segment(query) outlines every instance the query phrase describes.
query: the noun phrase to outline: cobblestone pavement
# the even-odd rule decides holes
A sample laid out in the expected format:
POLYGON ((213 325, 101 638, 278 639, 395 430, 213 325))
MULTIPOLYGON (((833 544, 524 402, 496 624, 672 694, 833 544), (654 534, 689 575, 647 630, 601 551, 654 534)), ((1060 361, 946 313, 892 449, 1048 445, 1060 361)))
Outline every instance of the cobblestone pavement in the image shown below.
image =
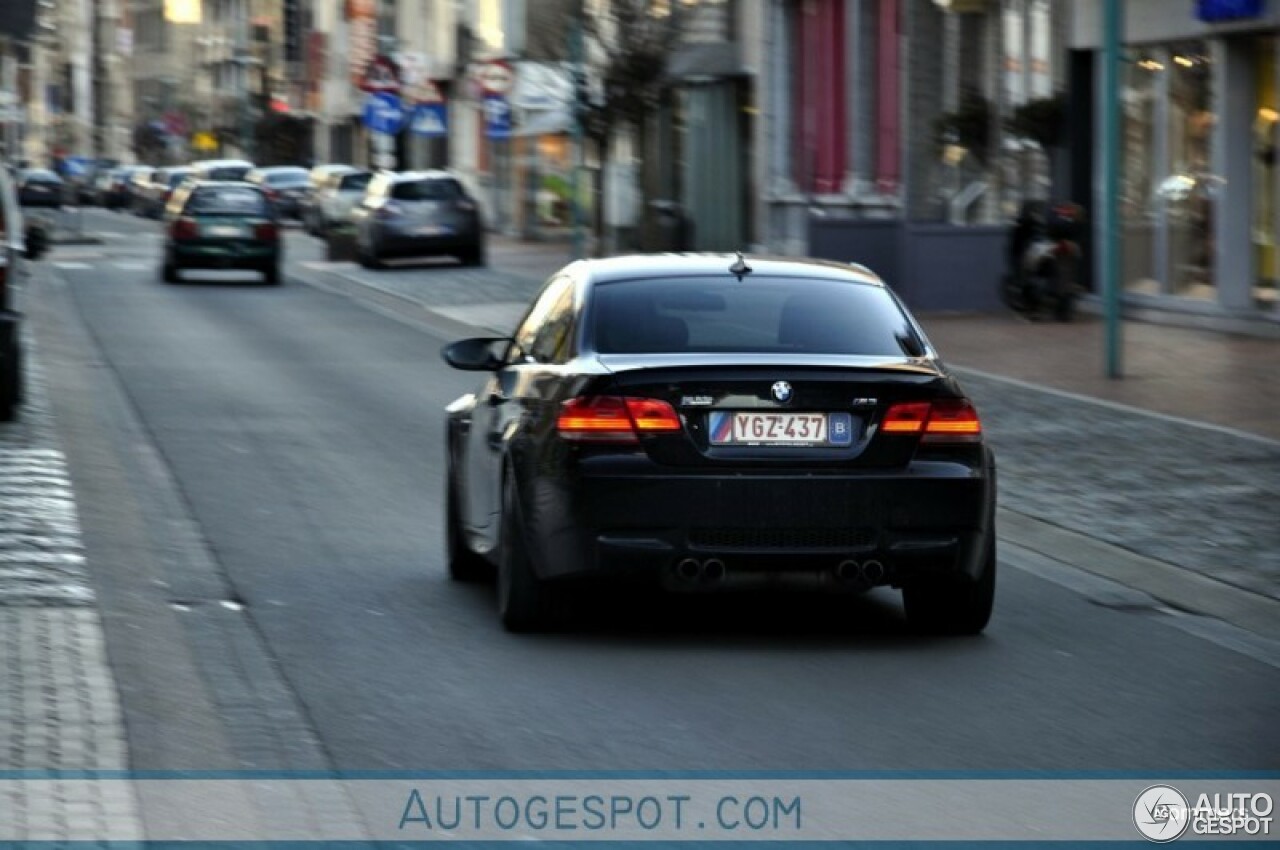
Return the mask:
MULTIPOLYGON (((1047 336, 1043 327, 989 316, 924 318, 924 323, 942 352, 958 366, 976 365, 992 376, 962 373, 962 383, 976 400, 998 455, 1003 507, 1275 599, 1280 599, 1280 525, 1275 518, 1275 506, 1280 499, 1280 445, 1119 407, 1124 404, 1160 412, 1150 393, 1151 380, 1171 384, 1180 375, 1183 396, 1203 392, 1216 398, 1257 395, 1253 387, 1223 388, 1233 371, 1223 369, 1210 386, 1202 376, 1205 362, 1231 362, 1238 346, 1253 349, 1268 342, 1145 326, 1139 332, 1158 340, 1161 332, 1198 335, 1199 349, 1166 346, 1159 357, 1140 362, 1150 380, 1108 384, 1082 376, 1071 386, 1081 397, 1045 391, 1052 382, 1036 368, 1036 355, 1044 369, 1061 376, 1063 362, 1081 359, 1079 339, 1055 324, 1047 336), (1002 358, 991 346, 1021 352, 1014 358, 1002 358), (1088 397, 1102 398, 1115 404, 1097 404, 1088 397), (1000 334, 992 338, 992 324, 1000 325, 1000 334), (1023 382, 999 380, 1006 374, 1023 382)), ((495 239, 489 269, 461 270, 446 264, 412 264, 380 272, 346 263, 302 262, 303 269, 383 289, 457 321, 502 333, 508 333, 546 276, 565 259, 560 246, 526 246, 495 239)), ((1213 423, 1212 405, 1191 410, 1196 417, 1213 423)))
MULTIPOLYGON (((0 771, 123 770, 129 767, 125 731, 116 685, 106 657, 102 625, 94 602, 69 475, 55 435, 43 379, 32 345, 28 342, 28 397, 16 422, 0 423, 0 771)), ((137 802, 131 795, 84 783, 51 796, 29 797, 14 788, 0 799, 0 820, 5 838, 54 841, 87 840, 107 833, 141 836, 137 802)))
POLYGON ((1274 506, 1280 501, 1280 445, 1076 400, 988 378, 966 375, 961 381, 978 406, 998 458, 1001 506, 1280 600, 1280 527, 1274 506))

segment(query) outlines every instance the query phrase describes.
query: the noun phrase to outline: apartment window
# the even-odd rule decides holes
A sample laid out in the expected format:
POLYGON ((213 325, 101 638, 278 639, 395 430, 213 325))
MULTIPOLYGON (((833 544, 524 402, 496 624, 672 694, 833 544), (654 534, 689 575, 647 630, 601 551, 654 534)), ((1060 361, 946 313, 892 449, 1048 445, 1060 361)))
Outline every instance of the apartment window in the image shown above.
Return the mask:
POLYGON ((845 0, 800 0, 792 6, 791 35, 793 55, 794 151, 795 172, 793 176, 801 190, 818 194, 838 193, 842 190, 846 169, 846 108, 845 0))

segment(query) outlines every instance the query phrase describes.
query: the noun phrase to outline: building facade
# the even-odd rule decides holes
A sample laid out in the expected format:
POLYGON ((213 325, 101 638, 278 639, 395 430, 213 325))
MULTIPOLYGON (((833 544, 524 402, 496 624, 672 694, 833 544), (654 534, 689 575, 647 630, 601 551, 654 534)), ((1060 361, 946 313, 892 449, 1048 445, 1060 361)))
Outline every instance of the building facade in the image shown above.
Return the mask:
POLYGON ((1064 48, 1070 11, 1066 0, 768 0, 763 42, 766 68, 761 89, 761 236, 768 248, 792 255, 808 251, 808 230, 813 217, 984 224, 1006 221, 1024 198, 1046 198, 1054 192, 1054 153, 1008 129, 1010 120, 1027 103, 1052 100, 1068 85, 1064 48))
MULTIPOLYGON (((1280 174, 1276 153, 1280 144, 1280 11, 1275 4, 1214 2, 1210 0, 1173 4, 1156 0, 1129 0, 1124 4, 1123 61, 1120 73, 1122 284, 1126 309, 1156 319, 1280 334, 1280 312, 1277 308, 1280 174)), ((1101 4, 1095 0, 1076 3, 1070 42, 1077 69, 1072 83, 1093 117, 1091 131, 1078 136, 1071 152, 1077 193, 1095 209, 1101 198, 1096 180, 1101 160, 1101 4)))

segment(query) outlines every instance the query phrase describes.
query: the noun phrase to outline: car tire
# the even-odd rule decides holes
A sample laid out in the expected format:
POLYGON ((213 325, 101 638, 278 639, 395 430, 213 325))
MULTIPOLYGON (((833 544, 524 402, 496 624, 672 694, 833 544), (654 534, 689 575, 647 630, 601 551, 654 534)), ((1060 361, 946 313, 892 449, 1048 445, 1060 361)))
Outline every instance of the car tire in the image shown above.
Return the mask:
POLYGON ((513 481, 508 474, 503 487, 501 523, 497 577, 497 601, 499 616, 503 626, 509 631, 518 633, 540 631, 552 625, 563 612, 561 589, 553 586, 537 577, 528 551, 527 540, 513 481))
POLYGON ((162 267, 161 274, 162 281, 169 284, 175 284, 180 282, 179 269, 171 263, 165 262, 162 267))
POLYGON ((263 277, 265 285, 278 286, 282 281, 279 264, 273 264, 263 268, 263 277))
POLYGON ((494 568, 481 556, 470 549, 466 542, 465 533, 462 527, 454 465, 450 456, 446 480, 446 553, 448 574, 451 580, 464 583, 475 583, 491 580, 494 575, 494 568))
POLYGON ((478 243, 465 253, 460 258, 464 266, 475 267, 484 267, 486 264, 486 255, 483 243, 478 243))
POLYGON ((918 632, 937 635, 976 635, 981 633, 988 624, 993 607, 997 565, 994 535, 992 531, 981 575, 978 580, 952 579, 906 584, 903 589, 904 605, 909 624, 918 632))
POLYGON ((6 374, 0 376, 0 422, 8 422, 14 420, 17 416, 17 410, 22 401, 23 393, 23 373, 21 361, 21 348, 15 346, 10 357, 5 360, 3 364, 6 374))

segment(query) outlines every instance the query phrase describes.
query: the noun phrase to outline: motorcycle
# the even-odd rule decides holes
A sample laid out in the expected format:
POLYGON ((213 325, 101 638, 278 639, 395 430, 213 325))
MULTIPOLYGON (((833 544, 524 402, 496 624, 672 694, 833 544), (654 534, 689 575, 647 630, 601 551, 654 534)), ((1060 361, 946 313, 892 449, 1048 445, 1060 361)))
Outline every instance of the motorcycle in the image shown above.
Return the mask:
POLYGON ((1083 223, 1083 209, 1075 203, 1050 204, 1032 201, 1024 203, 1011 233, 1008 254, 1008 270, 1001 280, 1001 298, 1009 308, 1033 320, 1039 320, 1044 310, 1057 321, 1066 322, 1073 318, 1080 285, 1081 249, 1076 238, 1083 223))

